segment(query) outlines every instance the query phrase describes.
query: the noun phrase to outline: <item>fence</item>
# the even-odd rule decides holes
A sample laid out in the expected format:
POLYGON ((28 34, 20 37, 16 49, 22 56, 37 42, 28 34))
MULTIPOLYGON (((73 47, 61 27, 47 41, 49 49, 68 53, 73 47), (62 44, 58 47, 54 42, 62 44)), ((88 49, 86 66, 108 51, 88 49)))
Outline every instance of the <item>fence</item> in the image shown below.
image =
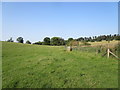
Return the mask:
POLYGON ((91 47, 93 46, 86 46, 82 47, 80 46, 76 46, 78 47, 73 47, 73 51, 77 51, 84 52, 93 53, 100 54, 102 56, 107 56, 109 59, 110 54, 112 56, 110 57, 115 57, 119 58, 116 56, 120 56, 119 54, 120 54, 119 52, 118 54, 119 51, 115 48, 109 48, 109 49, 103 46, 91 47))

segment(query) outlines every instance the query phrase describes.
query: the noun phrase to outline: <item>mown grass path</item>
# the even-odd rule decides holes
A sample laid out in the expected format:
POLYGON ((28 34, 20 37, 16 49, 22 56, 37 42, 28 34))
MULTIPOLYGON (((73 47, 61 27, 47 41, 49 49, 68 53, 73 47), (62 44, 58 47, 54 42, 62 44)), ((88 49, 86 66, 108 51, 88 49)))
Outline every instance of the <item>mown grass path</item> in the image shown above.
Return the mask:
POLYGON ((64 47, 52 46, 46 46, 32 45, 13 43, 3 42, 2 45, 3 45, 2 62, 3 73, 2 80, 3 88, 117 88, 118 86, 118 61, 114 59, 107 59, 98 55, 95 55, 95 53, 91 53, 76 51, 68 52, 64 50, 64 47))

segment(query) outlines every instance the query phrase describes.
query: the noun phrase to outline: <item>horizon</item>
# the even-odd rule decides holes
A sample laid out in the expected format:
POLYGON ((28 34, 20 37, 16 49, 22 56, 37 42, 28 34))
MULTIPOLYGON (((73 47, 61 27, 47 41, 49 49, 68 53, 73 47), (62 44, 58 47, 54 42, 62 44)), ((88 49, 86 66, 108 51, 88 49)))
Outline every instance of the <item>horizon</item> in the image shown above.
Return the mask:
MULTIPOLYGON (((25 41, 24 38, 22 37, 23 38, 23 43, 26 43, 26 41, 30 41, 31 43, 35 43, 35 42, 45 42, 42 40, 41 41, 39 40, 39 41, 31 42, 31 40, 27 40, 25 41)), ((91 37, 93 39, 93 37, 97 36, 95 37, 104 36, 104 35, 94 35, 94 36, 89 36, 89 37, 86 37, 87 38, 91 37)), ((5 41, 9 40, 9 39, 12 38, 13 41, 15 42, 19 42, 16 40, 18 37, 14 41, 13 38, 11 37, 9 39, 6 40, 4 40, 5 41)), ((114 36, 114 35, 120 35, 120 34, 117 33, 117 34, 108 34, 112 36, 114 36)), ((64 39, 64 40, 68 40, 69 38, 72 38, 72 37, 69 37, 69 38, 65 39, 61 37, 58 37, 64 39)), ((78 37, 78 38, 73 38, 74 40, 79 38, 81 38, 81 37, 78 37)), ((50 38, 50 39, 53 38, 53 37, 48 37, 48 38, 50 38)), ((57 36, 54 36, 54 37, 57 37, 57 36)), ((82 38, 85 38, 85 37, 82 37, 82 38)), ((105 35, 106 37, 107 35, 105 35)), ((45 37, 43 39, 47 37, 45 37)), ((101 40, 104 41, 104 40, 101 40)), ((1 41, 1 40, 0 41, 1 41)), ((3 40, 2 40, 3 41, 3 40)), ((79 41, 80 42, 80 41, 79 41)), ((96 41, 95 42, 96 42, 96 41)))
POLYGON ((56 2, 21 2, 17 3, 9 2, 6 2, 2 3, 2 12, 3 20, 2 18, 3 26, 3 32, 2 41, 8 40, 11 36, 14 40, 19 37, 23 37, 24 41, 29 40, 32 42, 42 41, 45 37, 51 37, 49 38, 56 37, 61 37, 65 39, 65 40, 69 38, 73 38, 75 39, 81 37, 88 37, 104 35, 110 35, 118 34, 118 3, 116 2, 56 2))

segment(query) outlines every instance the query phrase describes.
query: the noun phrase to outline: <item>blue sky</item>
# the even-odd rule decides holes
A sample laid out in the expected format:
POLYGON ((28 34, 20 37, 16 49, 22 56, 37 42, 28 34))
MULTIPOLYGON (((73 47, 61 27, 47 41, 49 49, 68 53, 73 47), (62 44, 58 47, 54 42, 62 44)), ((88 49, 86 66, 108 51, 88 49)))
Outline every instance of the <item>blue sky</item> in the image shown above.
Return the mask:
POLYGON ((6 2, 2 3, 2 34, 3 32, 2 40, 8 40, 11 36, 16 42, 16 38, 20 36, 24 38, 25 42, 27 40, 29 40, 33 42, 38 41, 42 41, 44 37, 51 37, 49 38, 56 36, 61 37, 65 39, 67 39, 70 37, 76 38, 88 36, 102 35, 113 34, 118 33, 118 3, 116 2, 17 2, 19 3, 11 2, 5 3, 6 2))

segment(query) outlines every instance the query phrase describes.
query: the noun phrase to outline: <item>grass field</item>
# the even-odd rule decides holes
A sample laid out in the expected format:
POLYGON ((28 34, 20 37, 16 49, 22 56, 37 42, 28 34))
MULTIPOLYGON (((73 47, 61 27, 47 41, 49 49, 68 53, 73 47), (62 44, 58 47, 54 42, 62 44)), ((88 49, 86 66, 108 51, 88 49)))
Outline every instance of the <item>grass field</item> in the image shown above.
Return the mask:
POLYGON ((76 51, 68 52, 64 50, 64 47, 60 46, 49 46, 21 44, 17 43, 3 42, 2 45, 3 45, 2 50, 3 48, 2 57, 2 87, 5 88, 117 88, 118 86, 118 60, 117 60, 113 58, 108 59, 105 57, 100 57, 102 56, 98 54, 96 55, 94 51, 90 53, 86 52, 76 51))

